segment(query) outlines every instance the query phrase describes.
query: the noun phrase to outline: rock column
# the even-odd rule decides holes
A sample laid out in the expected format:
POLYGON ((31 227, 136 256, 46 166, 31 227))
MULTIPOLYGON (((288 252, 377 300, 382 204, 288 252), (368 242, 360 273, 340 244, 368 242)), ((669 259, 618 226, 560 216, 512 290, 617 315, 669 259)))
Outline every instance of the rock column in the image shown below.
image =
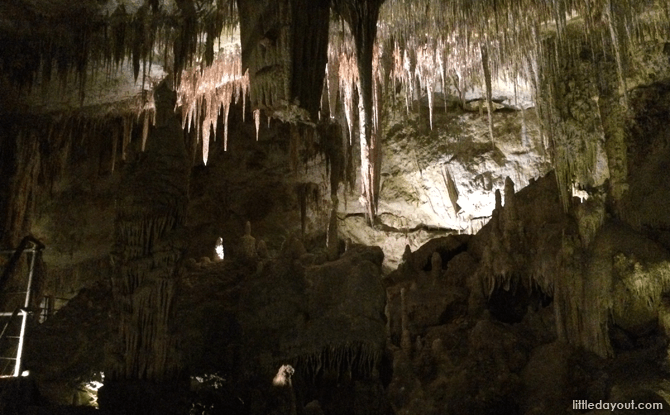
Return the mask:
POLYGON ((126 165, 117 206, 115 241, 112 254, 113 268, 112 289, 118 328, 118 337, 107 352, 108 361, 105 384, 98 395, 101 409, 114 409, 115 413, 136 414, 170 414, 183 413, 184 408, 179 407, 179 391, 180 361, 170 326, 172 306, 181 270, 182 252, 184 245, 181 234, 184 222, 187 201, 189 165, 182 131, 178 119, 168 116, 174 109, 175 94, 164 85, 156 91, 157 110, 159 122, 148 138, 146 152, 136 154, 137 158, 126 165))

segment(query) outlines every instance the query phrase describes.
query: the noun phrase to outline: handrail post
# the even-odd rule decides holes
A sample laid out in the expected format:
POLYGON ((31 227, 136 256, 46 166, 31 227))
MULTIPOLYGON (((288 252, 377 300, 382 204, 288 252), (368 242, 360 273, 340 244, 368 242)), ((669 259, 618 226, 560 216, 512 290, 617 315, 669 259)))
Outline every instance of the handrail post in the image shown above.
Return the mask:
MULTIPOLYGON (((8 268, 4 270, 0 279, 0 286, 3 285, 9 273, 23 252, 29 252, 31 255, 26 293, 23 308, 18 308, 11 315, 10 320, 2 331, 1 338, 8 326, 16 315, 19 310, 22 315, 22 320, 16 353, 15 366, 13 376, 17 377, 21 375, 21 366, 24 342, 32 296, 34 272, 37 255, 45 247, 42 243, 30 235, 23 239, 18 249, 13 251, 2 251, 5 252, 13 252, 13 254, 8 268), (32 244, 33 248, 27 249, 27 244, 32 244)), ((10 313, 0 313, 0 315, 5 316, 10 313)))
POLYGON ((29 271, 27 291, 23 310, 21 310, 22 314, 22 322, 17 350, 17 354, 15 366, 14 377, 18 377, 20 374, 24 338, 28 316, 28 310, 30 306, 31 295, 34 271, 35 260, 37 255, 38 249, 37 245, 32 253, 29 271))
POLYGON ((32 288, 35 261, 37 254, 37 245, 34 251, 32 252, 30 266, 28 279, 28 283, 25 302, 24 306, 26 309, 30 307, 31 294, 32 288))
POLYGON ((28 312, 25 309, 21 310, 22 316, 22 321, 20 333, 19 338, 19 343, 17 349, 17 354, 15 364, 15 368, 13 376, 17 378, 20 374, 21 363, 23 347, 24 338, 26 327, 27 320, 28 316, 28 312))

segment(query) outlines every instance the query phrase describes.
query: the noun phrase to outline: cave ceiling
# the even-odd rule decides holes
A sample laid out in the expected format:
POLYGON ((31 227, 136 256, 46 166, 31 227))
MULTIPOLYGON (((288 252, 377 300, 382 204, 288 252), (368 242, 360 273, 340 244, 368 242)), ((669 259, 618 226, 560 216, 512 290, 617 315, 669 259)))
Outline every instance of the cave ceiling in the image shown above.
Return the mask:
MULTIPOLYGON (((331 10, 328 2, 240 0, 195 1, 191 0, 61 1, 17 0, 2 2, 0 17, 0 67, 5 83, 19 90, 15 100, 24 111, 53 113, 72 110, 76 105, 52 92, 38 96, 32 87, 50 83, 59 83, 80 93, 79 107, 123 101, 125 97, 112 89, 138 93, 154 85, 167 74, 177 74, 194 66, 209 66, 230 42, 240 47, 242 71, 257 66, 251 74, 252 106, 271 111, 282 105, 298 104, 294 111, 307 108, 307 116, 313 119, 320 107, 321 89, 305 91, 305 85, 321 84, 322 74, 312 81, 289 79, 325 66, 325 42, 317 39, 313 23, 300 22, 299 16, 309 16, 315 21, 324 22, 324 10, 331 10), (268 86, 267 78, 276 78, 295 85, 268 86), (286 49, 293 49, 294 56, 282 57, 286 49), (293 68, 280 66, 300 60, 293 68), (307 39, 314 44, 295 47, 307 39), (242 36, 238 33, 241 14, 242 36), (309 69, 300 73, 298 65, 309 69)), ((534 69, 529 67, 540 41, 551 34, 562 40, 570 39, 569 32, 580 31, 587 36, 607 36, 597 41, 613 51, 659 34, 667 21, 663 14, 664 1, 635 2, 627 0, 484 1, 389 0, 381 1, 335 1, 332 7, 346 20, 351 20, 351 10, 364 10, 370 4, 380 5, 377 27, 375 66, 380 66, 382 82, 396 79, 408 84, 410 71, 417 76, 423 90, 444 90, 454 77, 465 83, 466 91, 484 90, 489 83, 482 78, 490 77, 508 80, 504 97, 530 107, 534 103, 528 92, 534 69), (409 67, 405 74, 392 70, 399 64, 409 67), (569 21, 579 21, 578 29, 570 28, 569 21)), ((352 26, 331 25, 329 46, 351 56, 356 54, 351 31, 352 26)), ((340 82, 346 82, 347 70, 340 70, 340 82)))
MULTIPOLYGON (((177 109, 184 128, 195 128, 204 164, 207 160, 211 133, 223 122, 226 132, 230 107, 240 101, 253 112, 257 128, 262 116, 311 126, 323 117, 339 118, 353 137, 355 130, 362 148, 360 158, 363 204, 369 224, 375 220, 380 189, 381 132, 379 123, 384 92, 392 88, 403 93, 406 100, 427 99, 432 129, 434 100, 455 95, 463 106, 472 98, 485 101, 490 142, 495 142, 492 114, 498 104, 513 109, 536 108, 542 134, 554 147, 552 156, 565 204, 572 185, 602 185, 603 178, 593 179, 591 172, 603 170, 598 141, 610 135, 613 149, 620 129, 612 120, 623 118, 630 89, 649 81, 636 66, 644 56, 634 53, 652 44, 663 45, 668 32, 668 1, 598 0, 507 1, 369 0, 307 1, 227 0, 205 1, 189 0, 67 1, 13 0, 0 3, 0 84, 5 92, 0 107, 5 118, 34 127, 78 119, 89 126, 120 119, 147 124, 156 118, 152 90, 166 78, 178 92, 177 109), (561 109, 560 103, 573 89, 589 96, 580 105, 597 110, 598 117, 573 116, 574 109, 561 109), (583 75, 587 81, 562 87, 564 74, 583 75), (571 117, 587 127, 576 133, 565 120, 571 117), (574 149, 580 147, 588 157, 577 161, 574 149)), ((614 196, 625 191, 625 170, 612 149, 608 154, 614 196)))

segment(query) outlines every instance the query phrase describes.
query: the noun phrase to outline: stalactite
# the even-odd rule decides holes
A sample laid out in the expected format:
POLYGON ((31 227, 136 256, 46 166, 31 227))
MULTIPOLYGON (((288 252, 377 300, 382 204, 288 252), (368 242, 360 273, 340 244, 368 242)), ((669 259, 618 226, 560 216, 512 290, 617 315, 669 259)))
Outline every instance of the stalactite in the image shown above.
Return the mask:
POLYGON ((428 99, 429 105, 429 120, 431 131, 433 128, 433 98, 432 89, 429 84, 427 88, 428 99))
POLYGON ((229 126, 229 115, 230 105, 225 105, 224 108, 223 119, 224 117, 224 151, 227 151, 228 136, 229 126))
POLYGON ((204 165, 207 165, 207 163, 209 155, 209 150, 210 142, 209 144, 210 130, 210 125, 207 125, 203 127, 202 138, 202 157, 204 165))
POLYGON ((327 232, 327 239, 326 243, 328 260, 333 261, 337 259, 339 255, 339 246, 338 229, 337 206, 337 199, 336 197, 332 199, 333 206, 330 213, 330 217, 327 232))
POLYGON ((610 34, 617 64, 617 74, 622 92, 623 98, 623 104, 626 109, 628 106, 628 95, 626 79, 623 66, 623 56, 621 52, 621 42, 620 36, 616 27, 616 23, 614 19, 614 15, 612 12, 612 7, 611 0, 607 0, 604 13, 607 19, 610 34))
POLYGON ((224 150, 227 150, 228 136, 228 116, 231 104, 238 102, 241 95, 243 102, 243 117, 246 110, 246 95, 249 89, 249 81, 248 72, 242 73, 241 58, 239 46, 235 46, 218 54, 211 66, 203 69, 195 67, 183 73, 178 89, 178 98, 177 105, 181 108, 183 127, 190 130, 191 126, 195 126, 197 140, 203 140, 203 160, 206 164, 206 157, 210 151, 204 147, 208 145, 212 129, 216 137, 218 122, 219 110, 223 107, 224 137, 224 150))
POLYGON ((144 152, 145 151, 149 130, 149 116, 148 112, 144 112, 143 120, 142 141, 141 147, 141 151, 144 152))
POLYGON ((256 135, 256 140, 257 142, 259 138, 260 122, 260 109, 255 109, 253 113, 254 115, 254 119, 256 135))
POLYGON ((353 124, 355 115, 354 114, 354 88, 358 81, 358 72, 356 68, 355 58, 351 55, 342 50, 338 59, 339 90, 342 97, 342 102, 344 106, 344 111, 348 128, 350 141, 354 134, 354 129, 353 124))
POLYGON ((91 73, 93 81, 103 71, 108 77, 119 70, 127 58, 136 80, 142 67, 142 88, 151 69, 154 48, 167 49, 168 45, 175 44, 173 51, 175 60, 167 56, 164 62, 175 61, 173 72, 178 79, 182 70, 193 62, 195 56, 204 55, 208 63, 211 56, 211 43, 224 26, 233 27, 237 22, 236 7, 219 2, 198 6, 191 0, 179 0, 177 4, 177 14, 145 4, 128 13, 125 4, 119 4, 111 14, 103 14, 99 7, 75 7, 75 13, 68 2, 50 5, 47 13, 39 12, 40 8, 26 8, 16 5, 9 7, 10 16, 17 11, 21 11, 25 29, 20 31, 15 41, 16 51, 0 55, 0 70, 6 73, 8 68, 7 59, 23 61, 21 72, 10 70, 10 76, 21 88, 25 85, 30 86, 37 75, 41 74, 43 85, 52 82, 52 70, 56 71, 61 86, 66 86, 74 80, 78 85, 82 101, 87 88, 87 79, 91 73), (204 48, 198 48, 202 32, 209 34, 204 48))
MULTIPOLYGON (((456 83, 460 98, 464 98, 465 82, 471 83, 480 63, 473 52, 479 46, 486 87, 490 138, 493 143, 491 80, 505 68, 500 55, 507 55, 511 61, 531 53, 536 41, 538 52, 543 46, 541 33, 531 21, 554 20, 559 28, 553 50, 555 62, 545 62, 544 51, 535 54, 535 68, 528 68, 524 76, 534 81, 538 102, 538 111, 542 111, 542 135, 551 137, 555 150, 555 162, 562 164, 556 169, 560 189, 566 189, 578 169, 570 155, 558 146, 557 136, 571 133, 566 127, 557 128, 554 121, 555 113, 548 106, 558 97, 552 89, 542 91, 542 86, 557 74, 558 53, 574 54, 578 47, 565 43, 566 29, 565 14, 573 5, 564 1, 530 1, 504 5, 509 18, 505 20, 500 3, 497 12, 492 15, 486 6, 491 3, 460 0, 452 2, 404 2, 388 0, 387 5, 401 16, 409 16, 424 4, 430 4, 433 14, 426 25, 439 30, 425 30, 412 19, 398 19, 388 23, 395 26, 387 29, 405 42, 395 41, 392 82, 400 82, 407 91, 405 97, 408 110, 415 91, 414 80, 418 78, 428 95, 431 129, 433 122, 433 99, 437 74, 429 71, 439 69, 443 93, 447 93, 443 74, 451 68, 457 75, 456 83), (415 59, 410 49, 417 53, 425 51, 432 62, 429 66, 411 63, 415 59), (439 41, 423 45, 417 38, 419 33, 434 33, 439 41), (491 28, 478 23, 492 17, 494 23, 491 28), (438 37, 452 31, 460 32, 464 36, 438 37), (478 44, 483 38, 487 38, 490 46, 478 44)), ((232 101, 242 96, 244 118, 249 75, 242 75, 230 60, 223 58, 221 63, 214 62, 212 75, 207 75, 207 69, 196 68, 192 74, 176 70, 177 76, 181 75, 184 86, 181 106, 185 125, 190 129, 192 123, 203 138, 203 159, 207 161, 206 149, 211 126, 216 134, 218 111, 224 109, 224 148, 227 148, 228 112, 232 101)), ((369 138, 369 148, 362 154, 363 174, 368 183, 363 190, 370 206, 377 203, 380 159, 380 147, 374 144, 378 139, 380 94, 376 88, 380 80, 375 76, 377 53, 372 53, 372 123, 365 110, 366 101, 365 88, 354 90, 359 82, 357 64, 344 46, 333 52, 333 67, 329 59, 328 80, 328 95, 331 113, 335 113, 337 95, 341 96, 350 138, 355 134, 355 120, 356 92, 360 95, 359 104, 363 109, 359 116, 363 137, 369 138), (336 82, 336 73, 342 83, 336 82)), ((118 67, 130 52, 134 73, 138 74, 139 63, 152 41, 146 32, 150 11, 146 8, 134 18, 136 24, 128 24, 131 19, 121 4, 111 17, 107 59, 118 67)), ((635 26, 627 15, 613 16, 611 1, 607 1, 603 23, 608 31, 617 63, 617 74, 625 102, 627 91, 625 72, 625 42, 635 42, 635 26), (616 26, 617 19, 622 19, 623 26, 616 26)), ((201 24, 188 13, 176 52, 179 62, 189 62, 188 51, 193 48, 192 39, 201 24)), ((122 132, 113 133, 111 170, 114 172, 119 143, 125 161, 133 121, 124 116, 122 132)), ((158 235, 165 224, 156 221, 139 230, 119 225, 129 241, 140 243, 150 235, 158 235)), ((77 31, 85 37, 79 44, 84 46, 75 65, 77 71, 82 71, 85 61, 96 56, 95 42, 87 31, 77 31)), ((601 28, 588 9, 585 18, 589 42, 603 34, 601 28)), ((214 28, 207 26, 206 61, 214 58, 211 52, 214 28)), ((142 133, 142 150, 145 150, 148 131, 148 116, 145 111, 142 133)), ((663 32, 665 26, 656 21, 647 29, 654 37, 663 32)), ((58 71, 65 76, 70 70, 66 58, 55 62, 58 71)), ((593 163, 594 147, 585 147, 586 162, 593 163)), ((257 108, 254 112, 257 141, 260 127, 260 113, 257 108)), ((577 7, 591 8, 594 2, 575 2, 577 7)), ((55 59, 46 56, 43 68, 49 68, 55 59)), ((72 123, 68 128, 59 133, 64 135, 76 129, 72 123)), ((136 277, 129 285, 135 287, 141 282, 136 277)), ((134 248, 128 247, 128 255, 135 255, 134 248)), ((172 31, 166 29, 161 36, 169 36, 172 31)), ((278 100, 276 96, 267 96, 270 102, 278 100)), ((566 192, 562 197, 565 204, 569 197, 566 192)), ((612 111, 613 118, 623 114, 612 111)), ((89 131, 90 125, 86 124, 81 127, 89 131)), ((260 84, 260 95, 266 94, 260 84)), ((367 212, 371 218, 375 212, 367 212)))
POLYGON ((492 145, 494 145, 493 120, 492 90, 492 85, 490 65, 488 51, 488 46, 482 42, 480 45, 482 66, 485 79, 486 98, 488 115, 488 124, 490 140, 492 145))
POLYGON ((368 378, 375 376, 375 371, 379 369, 382 354, 379 346, 368 342, 344 342, 340 344, 327 345, 318 350, 294 357, 294 366, 300 371, 305 378, 315 382, 319 375, 333 376, 338 379, 344 377, 351 379, 355 372, 357 377, 368 378))
POLYGON ((0 213, 0 224, 3 230, 0 242, 10 247, 17 247, 24 236, 29 234, 34 210, 35 193, 38 189, 37 185, 41 156, 37 136, 38 132, 31 128, 21 128, 11 132, 13 136, 3 136, 0 145, 0 153, 12 149, 10 154, 16 157, 16 164, 7 168, 3 168, 2 171, 11 175, 8 180, 4 180, 0 183, 5 184, 6 188, 0 189, 0 195, 7 196, 0 201, 0 207, 4 208, 0 213))
POLYGON ((118 67, 125 56, 126 52, 126 29, 128 17, 124 5, 120 4, 116 9, 112 15, 110 24, 112 33, 114 46, 113 47, 113 56, 114 64, 118 67))
MULTIPOLYGON (((446 84, 446 73, 447 69, 445 63, 445 48, 440 38, 440 46, 437 51, 438 64, 442 89, 442 93, 445 98, 447 93, 446 84)), ((445 112, 447 112, 447 105, 445 105, 445 112)))
POLYGON ((373 110, 373 97, 374 79, 373 74, 374 44, 377 28, 377 21, 381 2, 373 1, 367 2, 360 8, 346 1, 336 1, 335 6, 345 18, 353 35, 356 53, 356 66, 358 70, 359 116, 359 131, 361 154, 361 172, 362 198, 364 202, 367 220, 369 224, 374 224, 377 211, 378 186, 379 180, 377 176, 380 151, 380 144, 377 133, 372 126, 373 110))
POLYGON ((133 119, 132 116, 127 116, 123 118, 123 128, 122 151, 122 160, 126 162, 127 154, 127 148, 132 138, 133 119))
POLYGON ((333 47, 329 47, 326 82, 328 94, 328 102, 331 118, 335 117, 337 106, 337 101, 339 93, 339 51, 335 51, 333 47))
POLYGON ((116 155, 118 150, 117 149, 120 133, 118 132, 118 128, 117 126, 112 134, 112 146, 111 165, 110 167, 111 173, 114 173, 116 162, 116 155))

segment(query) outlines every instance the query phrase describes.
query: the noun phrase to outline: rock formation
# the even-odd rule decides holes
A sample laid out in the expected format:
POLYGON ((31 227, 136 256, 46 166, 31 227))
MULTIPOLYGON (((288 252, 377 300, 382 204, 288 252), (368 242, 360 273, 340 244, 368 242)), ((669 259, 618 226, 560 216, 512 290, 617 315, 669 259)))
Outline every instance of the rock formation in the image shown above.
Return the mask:
POLYGON ((666 128, 670 103, 669 16, 667 1, 599 0, 595 1, 279 0, 196 0, 66 1, 13 0, 0 5, 0 357, 0 362, 20 362, 30 376, 0 380, 0 413, 85 413, 96 404, 100 413, 297 414, 524 414, 584 412, 570 407, 575 400, 669 403, 670 193, 666 171, 670 153, 666 128), (40 255, 24 256, 12 253, 24 240, 38 240, 40 255), (27 306, 11 297, 24 288, 28 269, 35 269, 27 306), (25 327, 12 322, 12 312, 29 314, 25 327))
POLYGON ((245 224, 245 234, 241 238, 241 249, 240 253, 242 258, 247 261, 252 261, 258 258, 256 243, 256 239, 251 235, 251 225, 248 220, 245 224))
MULTIPOLYGON (((111 279, 114 308, 119 326, 119 338, 112 342, 108 354, 109 361, 104 369, 108 379, 101 395, 101 406, 109 408, 123 408, 131 413, 176 413, 182 410, 174 404, 180 399, 176 395, 171 403, 147 395, 127 385, 142 381, 171 386, 178 380, 182 369, 171 327, 171 310, 181 269, 183 243, 179 234, 182 229, 185 216, 188 184, 187 155, 181 140, 180 128, 173 118, 164 124, 157 124, 143 158, 125 168, 126 177, 118 206, 114 246, 112 256, 114 271, 111 279)), ((175 94, 165 85, 157 92, 158 112, 168 111, 175 101, 175 94)))

